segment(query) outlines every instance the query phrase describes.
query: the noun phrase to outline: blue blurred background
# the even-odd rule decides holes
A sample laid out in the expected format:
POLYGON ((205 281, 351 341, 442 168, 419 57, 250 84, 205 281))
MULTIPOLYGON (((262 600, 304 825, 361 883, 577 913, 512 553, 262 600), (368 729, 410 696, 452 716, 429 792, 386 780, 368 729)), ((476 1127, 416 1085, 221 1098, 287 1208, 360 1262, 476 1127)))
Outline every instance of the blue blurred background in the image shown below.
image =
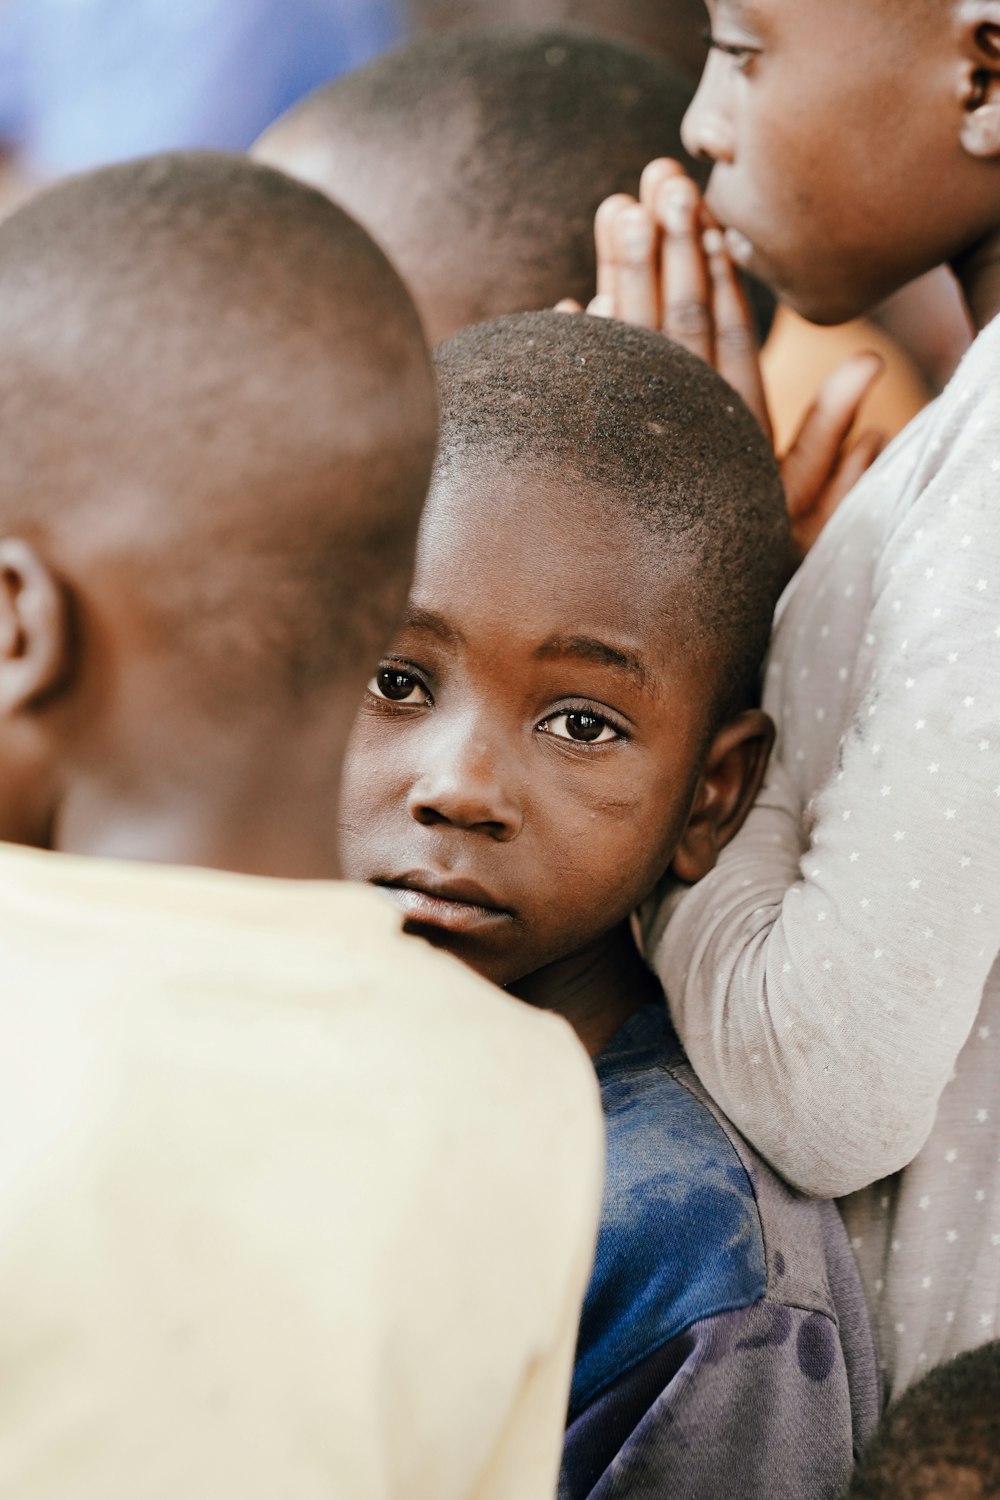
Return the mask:
POLYGON ((361 64, 402 37, 403 23, 398 0, 0 0, 0 142, 18 177, 28 183, 147 152, 193 146, 244 150, 275 117, 319 83, 361 64))

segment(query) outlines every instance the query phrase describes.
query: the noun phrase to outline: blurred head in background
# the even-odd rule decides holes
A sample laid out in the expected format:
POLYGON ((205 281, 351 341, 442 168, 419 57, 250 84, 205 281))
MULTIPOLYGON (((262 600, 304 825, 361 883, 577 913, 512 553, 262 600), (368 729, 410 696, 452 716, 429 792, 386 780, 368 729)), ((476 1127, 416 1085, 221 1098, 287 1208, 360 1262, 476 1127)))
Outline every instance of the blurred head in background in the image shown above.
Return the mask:
POLYGON ((415 33, 461 26, 531 21, 537 23, 573 22, 600 29, 662 52, 693 81, 697 81, 705 61, 708 18, 703 0, 405 0, 405 9, 411 28, 415 33))
POLYGON ((663 57, 609 36, 566 26, 521 26, 448 31, 415 42, 316 92, 268 130, 254 148, 255 157, 317 186, 354 214, 388 252, 412 290, 432 342, 439 342, 463 326, 502 314, 544 308, 569 295, 585 303, 594 292, 593 217, 602 199, 617 191, 636 192, 643 167, 657 155, 684 156, 678 131, 692 90, 663 57))

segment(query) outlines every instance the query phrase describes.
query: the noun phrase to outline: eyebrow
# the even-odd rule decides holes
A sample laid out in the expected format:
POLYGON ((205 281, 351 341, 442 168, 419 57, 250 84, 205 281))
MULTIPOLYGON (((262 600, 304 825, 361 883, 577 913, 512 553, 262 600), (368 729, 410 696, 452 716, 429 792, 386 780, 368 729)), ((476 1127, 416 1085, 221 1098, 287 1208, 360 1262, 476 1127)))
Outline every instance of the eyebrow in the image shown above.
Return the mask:
POLYGON ((462 642, 463 638, 460 632, 438 613, 413 605, 408 605, 403 618, 403 627, 426 631, 449 643, 462 642))
POLYGON ((646 667, 637 655, 592 637, 570 635, 552 637, 540 645, 534 654, 536 660, 549 660, 570 658, 587 661, 617 670, 633 677, 642 685, 646 679, 646 667))

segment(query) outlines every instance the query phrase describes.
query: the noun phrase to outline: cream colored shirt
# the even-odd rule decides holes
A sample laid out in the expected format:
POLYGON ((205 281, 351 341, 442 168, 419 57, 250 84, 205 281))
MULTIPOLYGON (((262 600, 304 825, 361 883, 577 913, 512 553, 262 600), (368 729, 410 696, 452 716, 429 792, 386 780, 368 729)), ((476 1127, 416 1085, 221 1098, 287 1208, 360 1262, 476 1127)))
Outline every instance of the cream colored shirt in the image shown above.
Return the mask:
POLYGON ((711 876, 684 895, 654 948, 678 1030, 702 1081, 734 1124, 783 1175, 809 1192, 852 1196, 844 1208, 895 1392, 948 1356, 1000 1334, 1000 669, 1000 322, 998 318, 977 338, 944 394, 906 429, 835 514, 779 605, 765 695, 780 734, 766 792, 711 876))
POLYGON ((288 883, 65 857, 0 847, 0 1496, 26 1500, 551 1500, 555 1490, 579 1307, 587 1283, 599 1210, 603 1135, 594 1070, 565 1023, 508 999, 454 961, 403 935, 386 898, 361 886, 288 883))

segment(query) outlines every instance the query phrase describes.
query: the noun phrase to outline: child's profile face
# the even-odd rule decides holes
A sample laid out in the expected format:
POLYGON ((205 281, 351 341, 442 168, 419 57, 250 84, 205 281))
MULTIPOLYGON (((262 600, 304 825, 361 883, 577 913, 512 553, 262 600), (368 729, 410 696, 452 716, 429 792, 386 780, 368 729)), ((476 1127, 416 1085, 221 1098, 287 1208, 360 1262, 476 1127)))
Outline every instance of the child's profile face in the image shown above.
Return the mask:
POLYGON ((493 981, 506 985, 596 942, 624 920, 668 867, 688 819, 712 722, 714 673, 681 642, 686 591, 682 565, 671 580, 669 551, 634 520, 618 518, 580 483, 507 468, 483 476, 464 467, 435 483, 425 516, 407 619, 369 688, 348 757, 342 804, 346 875, 388 887, 411 929, 453 952, 493 981))
POLYGON ((961 107, 956 94, 959 58, 948 54, 944 4, 941 24, 905 15, 907 6, 882 0, 709 0, 714 47, 682 130, 687 149, 715 162, 706 200, 721 221, 738 233, 733 258, 771 284, 799 311, 819 322, 841 321, 858 314, 919 273, 949 258, 989 227, 988 203, 970 201, 968 181, 961 176, 958 137, 961 107))

